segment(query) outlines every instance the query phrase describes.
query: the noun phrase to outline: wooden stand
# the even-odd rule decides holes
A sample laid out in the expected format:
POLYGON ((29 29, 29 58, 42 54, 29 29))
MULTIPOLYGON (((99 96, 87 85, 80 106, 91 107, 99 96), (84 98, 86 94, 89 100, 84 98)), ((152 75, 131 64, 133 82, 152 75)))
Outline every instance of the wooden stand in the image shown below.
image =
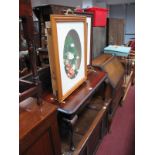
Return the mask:
POLYGON ((59 124, 61 131, 62 149, 62 153, 66 153, 66 154, 71 151, 72 151, 73 154, 85 154, 89 155, 93 153, 94 152, 99 141, 101 137, 105 134, 107 129, 108 129, 108 122, 109 106, 111 102, 111 100, 110 99, 106 101, 102 98, 103 95, 104 83, 107 77, 105 72, 99 70, 99 69, 95 68, 94 71, 89 72, 87 81, 84 83, 67 98, 64 102, 60 103, 57 102, 51 92, 48 91, 43 94, 43 100, 49 102, 58 106, 58 110, 59 124), (99 96, 94 95, 99 93, 99 96), (91 140, 94 139, 95 143, 91 140))

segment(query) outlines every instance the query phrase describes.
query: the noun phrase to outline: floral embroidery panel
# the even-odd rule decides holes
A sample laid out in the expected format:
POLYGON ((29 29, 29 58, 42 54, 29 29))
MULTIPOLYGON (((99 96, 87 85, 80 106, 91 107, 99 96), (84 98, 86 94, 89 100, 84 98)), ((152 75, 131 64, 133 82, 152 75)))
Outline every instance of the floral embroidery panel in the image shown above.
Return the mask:
POLYGON ((65 41, 63 53, 64 68, 67 75, 70 79, 74 79, 77 75, 80 67, 81 61, 81 44, 79 36, 77 32, 73 29, 69 31, 65 39, 65 41))

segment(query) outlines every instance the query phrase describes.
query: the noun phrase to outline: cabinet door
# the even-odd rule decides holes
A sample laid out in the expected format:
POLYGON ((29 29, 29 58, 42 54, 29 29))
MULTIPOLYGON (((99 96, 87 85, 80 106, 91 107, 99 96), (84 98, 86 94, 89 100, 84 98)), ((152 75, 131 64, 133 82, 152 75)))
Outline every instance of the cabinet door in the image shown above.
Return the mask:
POLYGON ((93 132, 89 138, 87 146, 88 148, 88 154, 86 155, 93 155, 96 150, 96 146, 97 146, 101 137, 102 122, 101 121, 99 122, 98 123, 93 132))
POLYGON ((51 141, 50 136, 47 130, 33 145, 29 148, 25 154, 26 155, 54 155, 54 150, 52 144, 52 139, 51 141))
POLYGON ((124 44, 124 19, 109 18, 108 21, 108 25, 107 38, 108 44, 116 45, 120 45, 124 44))

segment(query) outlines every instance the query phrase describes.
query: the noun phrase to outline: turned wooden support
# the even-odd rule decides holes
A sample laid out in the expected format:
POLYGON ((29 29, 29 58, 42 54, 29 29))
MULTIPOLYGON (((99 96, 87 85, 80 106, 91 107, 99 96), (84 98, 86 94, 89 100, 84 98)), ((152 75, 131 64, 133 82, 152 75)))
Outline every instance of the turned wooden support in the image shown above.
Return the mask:
POLYGON ((23 18, 22 19, 24 34, 24 36, 27 42, 28 48, 30 59, 31 66, 32 70, 33 78, 34 82, 37 83, 39 78, 38 79, 37 68, 36 64, 37 58, 37 56, 35 48, 34 40, 33 31, 34 33, 33 25, 33 21, 32 16, 28 16, 23 18))
POLYGON ((69 128, 70 138, 70 150, 73 151, 75 150, 75 147, 73 137, 74 126, 78 118, 78 116, 76 115, 71 119, 63 118, 63 119, 67 124, 69 128))

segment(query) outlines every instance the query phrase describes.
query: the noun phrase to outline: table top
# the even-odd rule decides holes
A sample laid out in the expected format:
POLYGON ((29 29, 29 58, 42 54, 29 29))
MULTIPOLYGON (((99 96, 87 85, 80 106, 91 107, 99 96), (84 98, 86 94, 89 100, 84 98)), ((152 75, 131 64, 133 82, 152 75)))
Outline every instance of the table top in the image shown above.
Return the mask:
POLYGON ((53 104, 56 104, 58 107, 58 111, 64 114, 69 115, 75 114, 79 109, 79 108, 83 106, 86 100, 90 98, 95 92, 95 91, 104 81, 107 77, 107 73, 96 68, 93 69, 95 70, 89 70, 87 78, 87 80, 77 89, 68 97, 62 102, 60 103, 56 100, 54 98, 53 94, 49 91, 44 92, 43 96, 43 100, 44 100, 53 104))
POLYGON ((95 66, 99 66, 107 61, 109 61, 113 56, 109 54, 102 54, 99 56, 94 59, 93 58, 92 65, 95 66))
POLYGON ((19 118, 19 139, 22 140, 24 139, 26 135, 30 134, 31 130, 38 127, 37 126, 43 122, 45 118, 47 118, 54 113, 57 109, 58 108, 54 105, 51 105, 51 104, 44 101, 42 105, 40 106, 37 105, 37 99, 32 97, 30 97, 25 100, 21 102, 20 101, 19 118))

